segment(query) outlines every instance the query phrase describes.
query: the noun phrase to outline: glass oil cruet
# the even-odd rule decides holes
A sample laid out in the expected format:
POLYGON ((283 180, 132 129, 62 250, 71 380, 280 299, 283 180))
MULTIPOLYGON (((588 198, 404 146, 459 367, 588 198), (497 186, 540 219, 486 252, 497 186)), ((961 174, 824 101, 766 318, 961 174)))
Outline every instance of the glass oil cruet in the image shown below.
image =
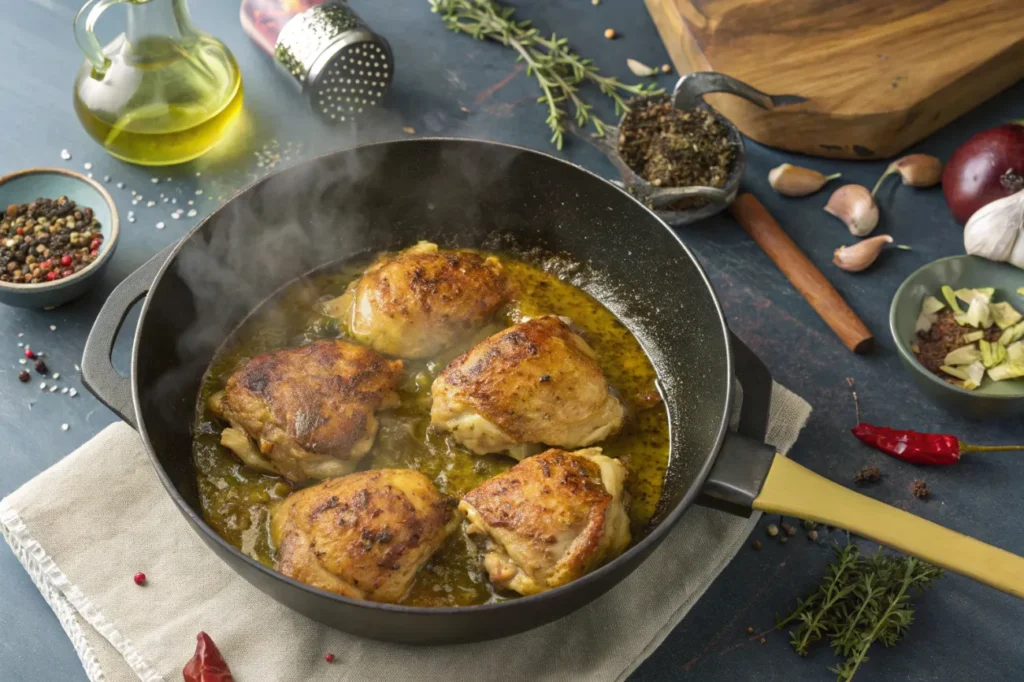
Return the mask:
POLYGON ((110 154, 125 161, 150 166, 174 164, 197 158, 220 141, 242 109, 243 90, 238 66, 226 45, 193 27, 186 0, 89 0, 75 19, 76 40, 87 57, 75 80, 74 107, 84 127, 110 154), (103 11, 118 4, 126 6, 126 31, 102 48, 93 30, 103 11))

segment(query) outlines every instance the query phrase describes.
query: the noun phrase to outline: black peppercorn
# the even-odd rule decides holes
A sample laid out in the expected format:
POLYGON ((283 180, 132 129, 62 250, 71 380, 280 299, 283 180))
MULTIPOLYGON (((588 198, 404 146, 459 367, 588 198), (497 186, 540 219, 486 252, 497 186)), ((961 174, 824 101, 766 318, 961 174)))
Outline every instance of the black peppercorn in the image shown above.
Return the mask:
POLYGON ((49 371, 45 363, 42 359, 38 359, 35 364, 35 370, 41 374, 45 374, 49 371))
POLYGON ((98 258, 103 235, 92 211, 85 207, 77 207, 74 202, 66 198, 56 200, 41 198, 27 204, 14 206, 15 212, 0 209, 0 271, 2 281, 27 282, 54 281, 70 275, 84 267, 98 258), (79 219, 65 217, 69 213, 76 213, 79 219), (32 267, 20 268, 26 264, 32 267))
POLYGON ((26 370, 21 370, 18 375, 19 380, 23 383, 29 382, 30 378, 30 373, 26 370))

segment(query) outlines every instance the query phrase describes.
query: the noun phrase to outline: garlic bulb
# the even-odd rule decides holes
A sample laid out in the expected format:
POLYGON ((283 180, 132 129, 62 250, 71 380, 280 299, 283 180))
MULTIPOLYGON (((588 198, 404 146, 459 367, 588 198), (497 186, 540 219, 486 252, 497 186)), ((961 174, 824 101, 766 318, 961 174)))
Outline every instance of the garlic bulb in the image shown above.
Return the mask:
POLYGON ((967 253, 980 256, 995 261, 1010 263, 1020 268, 1024 268, 1024 189, 1012 195, 990 203, 977 210, 966 223, 964 234, 964 244, 967 253))

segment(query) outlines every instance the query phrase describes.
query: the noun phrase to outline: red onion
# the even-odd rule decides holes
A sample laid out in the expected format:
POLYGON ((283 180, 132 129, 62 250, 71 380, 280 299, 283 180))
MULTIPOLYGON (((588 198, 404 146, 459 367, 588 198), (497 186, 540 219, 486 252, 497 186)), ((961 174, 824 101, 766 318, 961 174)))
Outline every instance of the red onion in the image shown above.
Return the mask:
POLYGON ((1010 123, 978 133, 958 148, 947 162, 942 179, 943 192, 951 212, 960 223, 966 223, 973 213, 983 206, 1024 189, 1024 124, 1010 123))

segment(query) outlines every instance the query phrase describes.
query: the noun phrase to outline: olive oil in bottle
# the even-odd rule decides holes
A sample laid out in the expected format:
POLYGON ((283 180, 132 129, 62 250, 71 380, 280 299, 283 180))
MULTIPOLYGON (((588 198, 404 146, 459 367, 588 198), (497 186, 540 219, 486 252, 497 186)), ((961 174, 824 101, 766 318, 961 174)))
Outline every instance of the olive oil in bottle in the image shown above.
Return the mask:
POLYGON ((191 27, 185 0, 150 0, 141 3, 127 0, 127 31, 101 50, 83 17, 92 9, 87 4, 76 22, 79 41, 89 58, 79 71, 74 93, 75 110, 87 132, 113 156, 129 162, 153 166, 179 163, 199 157, 221 139, 242 110, 243 90, 239 70, 231 53, 220 41, 191 27))

